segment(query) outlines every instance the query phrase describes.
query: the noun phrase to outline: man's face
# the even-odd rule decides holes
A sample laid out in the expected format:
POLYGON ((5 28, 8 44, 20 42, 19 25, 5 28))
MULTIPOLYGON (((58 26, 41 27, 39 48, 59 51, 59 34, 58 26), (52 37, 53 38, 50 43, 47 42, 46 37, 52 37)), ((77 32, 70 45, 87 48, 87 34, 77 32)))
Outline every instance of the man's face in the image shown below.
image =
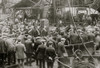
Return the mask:
POLYGON ((62 43, 65 43, 65 40, 61 40, 62 43))

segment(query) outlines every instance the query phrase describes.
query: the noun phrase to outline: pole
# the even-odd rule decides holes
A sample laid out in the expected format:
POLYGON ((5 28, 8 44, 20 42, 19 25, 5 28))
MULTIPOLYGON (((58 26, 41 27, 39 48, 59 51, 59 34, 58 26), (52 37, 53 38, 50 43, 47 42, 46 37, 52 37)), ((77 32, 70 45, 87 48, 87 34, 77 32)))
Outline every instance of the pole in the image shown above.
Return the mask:
POLYGON ((13 9, 13 21, 15 24, 15 17, 16 9, 13 9))
POLYGON ((55 0, 52 0, 54 12, 54 20, 53 18, 54 22, 52 23, 56 23, 56 7, 55 0))
MULTIPOLYGON (((79 37, 81 39, 81 41, 87 52, 93 60, 95 60, 94 57, 91 55, 91 53, 88 51, 88 49, 87 49, 86 45, 84 44, 84 42, 80 34, 78 33, 78 31, 77 31, 77 26, 76 26, 76 23, 74 21, 72 14, 71 14, 71 17, 72 17, 72 22, 73 23, 77 33, 79 37)), ((71 8, 71 5, 70 5, 70 0, 68 0, 69 8, 71 8)), ((71 9, 70 9, 71 10, 71 9)), ((80 48, 80 47, 79 48, 80 48)))
POLYGON ((5 12, 4 0, 2 0, 2 13, 6 13, 5 12))

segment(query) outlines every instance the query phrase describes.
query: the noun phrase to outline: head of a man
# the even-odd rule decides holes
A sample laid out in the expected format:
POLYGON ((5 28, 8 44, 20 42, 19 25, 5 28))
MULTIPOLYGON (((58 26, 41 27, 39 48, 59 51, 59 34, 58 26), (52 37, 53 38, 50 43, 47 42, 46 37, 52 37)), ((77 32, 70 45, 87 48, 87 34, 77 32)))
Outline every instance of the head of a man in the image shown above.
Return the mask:
POLYGON ((65 40, 65 38, 61 38, 61 42, 64 43, 65 43, 66 38, 65 40))

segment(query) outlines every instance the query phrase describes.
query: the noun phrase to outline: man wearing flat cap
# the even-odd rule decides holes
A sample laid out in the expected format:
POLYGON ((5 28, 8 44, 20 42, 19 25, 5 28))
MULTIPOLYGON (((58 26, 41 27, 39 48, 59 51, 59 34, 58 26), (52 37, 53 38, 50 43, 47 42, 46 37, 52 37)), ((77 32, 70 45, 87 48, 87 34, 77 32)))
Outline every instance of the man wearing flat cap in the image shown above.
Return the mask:
POLYGON ((55 48, 53 46, 53 42, 51 41, 48 42, 48 47, 46 49, 46 58, 47 64, 47 68, 53 68, 54 62, 56 55, 55 48))
POLYGON ((33 50, 33 42, 31 40, 32 37, 31 36, 27 36, 27 40, 25 41, 26 53, 27 59, 26 60, 31 67, 31 64, 33 52, 34 48, 33 50))
MULTIPOLYGON (((61 40, 58 44, 58 50, 57 54, 58 52, 58 57, 62 57, 58 59, 60 60, 59 61, 64 63, 67 64, 66 62, 67 60, 68 59, 64 57, 67 56, 67 53, 65 48, 64 45, 66 39, 65 38, 61 38, 61 40)), ((58 62, 58 68, 67 68, 61 64, 58 62)))
POLYGON ((39 40, 41 41, 41 43, 38 47, 36 52, 37 56, 38 61, 39 59, 39 65, 40 63, 39 68, 45 68, 45 57, 46 47, 45 43, 47 42, 43 39, 39 40))

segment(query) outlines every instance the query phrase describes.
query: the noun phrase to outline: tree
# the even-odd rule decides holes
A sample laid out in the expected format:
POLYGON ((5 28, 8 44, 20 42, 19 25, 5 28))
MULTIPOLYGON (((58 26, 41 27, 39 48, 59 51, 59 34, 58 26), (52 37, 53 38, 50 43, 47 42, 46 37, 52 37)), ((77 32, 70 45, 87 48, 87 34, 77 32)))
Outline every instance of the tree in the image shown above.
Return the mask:
POLYGON ((5 5, 7 2, 7 0, 2 0, 2 13, 6 13, 6 10, 5 5))
POLYGON ((53 4, 52 4, 49 10, 50 14, 49 12, 48 18, 51 24, 52 23, 54 22, 54 9, 53 4))
POLYGON ((95 0, 91 7, 92 8, 99 11, 100 13, 100 0, 95 0))

